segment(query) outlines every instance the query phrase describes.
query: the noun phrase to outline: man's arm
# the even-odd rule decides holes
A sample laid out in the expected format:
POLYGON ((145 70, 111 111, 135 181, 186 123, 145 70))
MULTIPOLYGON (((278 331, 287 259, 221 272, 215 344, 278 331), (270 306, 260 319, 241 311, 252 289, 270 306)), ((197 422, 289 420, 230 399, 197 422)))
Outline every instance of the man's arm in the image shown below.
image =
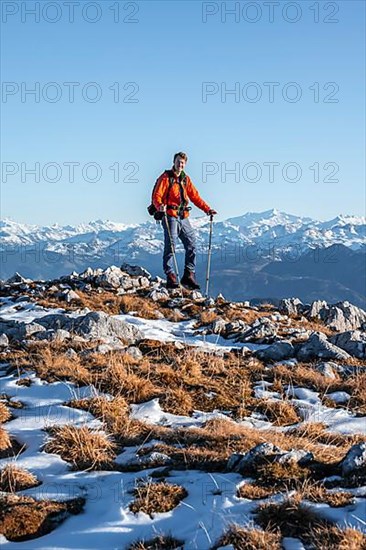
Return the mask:
POLYGON ((209 213, 211 209, 209 205, 201 198, 196 188, 193 184, 190 178, 187 175, 187 184, 186 188, 187 194, 189 198, 196 206, 202 210, 207 214, 209 213))
POLYGON ((159 210, 163 203, 163 199, 165 194, 167 190, 168 183, 168 179, 166 178, 165 174, 162 174, 158 179, 155 185, 152 196, 152 201, 156 209, 159 210))

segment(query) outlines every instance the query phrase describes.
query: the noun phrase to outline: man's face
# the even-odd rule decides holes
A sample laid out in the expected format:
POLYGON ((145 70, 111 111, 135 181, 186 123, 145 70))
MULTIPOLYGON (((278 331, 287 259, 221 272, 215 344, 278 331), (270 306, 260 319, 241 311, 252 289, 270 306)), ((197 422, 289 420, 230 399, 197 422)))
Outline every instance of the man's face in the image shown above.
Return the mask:
POLYGON ((184 170, 186 162, 182 157, 178 156, 175 160, 174 163, 174 167, 176 172, 179 174, 184 170))

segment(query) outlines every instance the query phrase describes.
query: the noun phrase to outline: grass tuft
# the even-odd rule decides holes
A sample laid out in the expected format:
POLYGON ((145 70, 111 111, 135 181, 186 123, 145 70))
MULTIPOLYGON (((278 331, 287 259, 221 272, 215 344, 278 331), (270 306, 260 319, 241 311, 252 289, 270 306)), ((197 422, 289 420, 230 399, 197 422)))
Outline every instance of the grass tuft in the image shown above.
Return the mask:
POLYGON ((8 408, 6 404, 2 402, 0 402, 0 423, 4 423, 10 420, 10 419, 12 415, 8 408))
POLYGON ((102 432, 92 430, 85 426, 79 428, 72 425, 67 425, 60 427, 54 427, 49 430, 53 437, 50 441, 46 443, 44 450, 49 453, 59 454, 62 459, 72 464, 73 469, 82 470, 95 470, 106 469, 108 470, 113 468, 113 460, 116 455, 116 443, 108 436, 102 432))
POLYGON ((188 494, 184 487, 167 483, 163 481, 154 484, 150 478, 149 480, 137 485, 134 491, 135 499, 130 505, 130 510, 134 513, 143 512, 153 517, 153 514, 167 512, 175 508, 181 500, 185 498, 188 494))
POLYGON ((69 514, 77 514, 81 512, 85 503, 85 499, 79 498, 64 502, 46 501, 48 500, 37 501, 27 496, 7 495, 0 497, 0 532, 4 535, 7 540, 14 542, 20 542, 33 539, 47 534, 57 527, 69 514))
POLYGON ((39 485, 40 483, 37 478, 37 477, 27 470, 18 467, 14 464, 8 464, 0 470, 0 491, 9 492, 14 492, 31 488, 39 485))
POLYGON ((309 506, 301 502, 301 498, 298 494, 291 497, 287 497, 282 503, 264 503, 257 508, 256 515, 256 521, 262 528, 272 530, 272 529, 279 530, 284 537, 296 537, 302 540, 306 537, 310 529, 322 529, 330 527, 332 524, 325 520, 319 518, 309 506))
POLYGON ((268 531, 263 531, 259 529, 248 529, 235 524, 230 526, 228 530, 214 546, 212 550, 216 550, 221 547, 232 545, 235 549, 242 550, 282 550, 280 533, 268 531))

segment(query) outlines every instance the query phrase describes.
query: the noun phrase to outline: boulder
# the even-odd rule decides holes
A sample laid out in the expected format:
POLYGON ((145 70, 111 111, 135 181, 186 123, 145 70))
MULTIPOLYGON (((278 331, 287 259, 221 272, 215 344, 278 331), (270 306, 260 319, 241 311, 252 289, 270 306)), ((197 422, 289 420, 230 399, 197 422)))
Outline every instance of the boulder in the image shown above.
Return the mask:
POLYGON ((95 283, 99 286, 107 288, 113 288, 117 289, 121 286, 123 279, 125 279, 123 287, 132 288, 133 284, 129 281, 130 277, 123 273, 120 268, 112 265, 106 269, 100 274, 95 277, 95 283), (129 283, 126 283, 128 279, 129 283))
POLYGON ((47 329, 61 329, 70 330, 71 326, 76 319, 74 318, 70 318, 67 314, 63 313, 57 313, 55 314, 48 314, 37 319, 37 323, 47 329))
POLYGON ((281 464, 296 463, 302 466, 308 465, 310 463, 314 460, 313 454, 304 450, 296 450, 284 451, 270 443, 265 442, 257 445, 246 453, 233 453, 228 460, 227 465, 227 470, 237 472, 246 475, 253 473, 257 470, 257 468, 266 464, 269 462, 272 463, 276 462, 281 464))
POLYGON ((21 340, 25 339, 29 337, 34 333, 45 330, 43 326, 35 322, 26 323, 13 320, 0 320, 0 334, 6 334, 8 338, 16 340, 21 340))
POLYGON ((321 309, 320 315, 325 325, 337 332, 342 332, 359 329, 366 321, 366 312, 360 308, 351 304, 347 301, 343 301, 335 304, 326 309, 321 309))
POLYGON ((356 358, 362 359, 366 357, 366 332, 358 330, 350 330, 330 337, 329 340, 331 343, 337 346, 356 358))
POLYGON ((129 347, 125 349, 125 352, 133 358, 137 360, 138 360, 142 359, 143 355, 140 349, 135 346, 129 346, 129 347))
POLYGON ((281 313, 283 313, 287 315, 296 315, 302 312, 303 306, 303 305, 302 301, 298 298, 288 298, 280 300, 280 302, 278 308, 281 313))
POLYGON ((73 328, 75 333, 87 339, 94 339, 117 338, 122 340, 132 345, 142 338, 142 334, 138 328, 122 319, 109 315, 103 312, 90 312, 84 316, 74 319, 74 326, 73 328))
POLYGON ((336 375, 335 373, 339 370, 337 364, 333 362, 322 362, 317 365, 316 366, 316 370, 322 374, 327 378, 332 379, 336 379, 336 375))
POLYGON ((270 345, 266 348, 261 350, 257 350, 253 355, 259 359, 265 361, 276 361, 285 360, 293 357, 295 353, 294 346, 288 341, 280 341, 270 345))
POLYGON ((7 348, 9 344, 9 340, 6 334, 4 334, 4 333, 0 335, 0 348, 2 349, 7 348))
POLYGON ((161 289, 155 289, 151 291, 148 295, 153 301, 156 301, 165 300, 169 297, 169 293, 167 289, 163 288, 159 288, 161 289))
POLYGON ((274 455, 281 453, 282 450, 270 443, 265 442, 257 445, 246 453, 233 453, 229 458, 227 464, 227 470, 244 474, 254 471, 258 466, 263 464, 269 457, 274 458, 274 455))
POLYGON ((366 475, 366 442, 362 442, 352 446, 340 464, 341 469, 344 476, 348 476, 360 474, 366 475))
POLYGON ((237 342, 253 342, 258 343, 269 344, 273 343, 277 335, 277 330, 278 326, 274 323, 267 317, 262 317, 257 319, 248 329, 243 331, 236 339, 237 342))
POLYGON ((137 265, 132 265, 125 263, 124 262, 121 266, 121 270, 131 276, 142 277, 146 278, 150 280, 152 276, 151 275, 146 269, 137 265))
POLYGON ((307 341, 296 348, 296 356, 299 361, 307 361, 318 358, 333 360, 334 359, 342 360, 349 359, 350 355, 345 351, 328 341, 326 336, 320 332, 313 332, 307 341))
POLYGON ((321 317, 321 311, 326 311, 330 308, 329 307, 326 301, 322 300, 317 300, 313 301, 308 312, 307 313, 307 317, 312 318, 320 319, 321 317))
POLYGON ((220 334, 226 332, 226 328, 227 324, 223 319, 217 319, 211 323, 210 327, 211 331, 215 334, 220 334))
POLYGON ((14 272, 16 273, 11 277, 6 280, 6 284, 8 285, 19 284, 28 284, 33 282, 32 279, 26 278, 25 278, 20 274, 18 272, 14 272))
POLYGON ((250 328, 250 326, 243 321, 241 320, 237 320, 226 323, 225 328, 225 333, 223 336, 228 339, 232 338, 237 337, 244 332, 250 328))
POLYGON ((35 332, 34 337, 39 340, 56 341, 54 340, 62 341, 66 340, 66 339, 71 337, 71 333, 66 330, 60 329, 47 329, 49 330, 44 330, 39 332, 35 332))

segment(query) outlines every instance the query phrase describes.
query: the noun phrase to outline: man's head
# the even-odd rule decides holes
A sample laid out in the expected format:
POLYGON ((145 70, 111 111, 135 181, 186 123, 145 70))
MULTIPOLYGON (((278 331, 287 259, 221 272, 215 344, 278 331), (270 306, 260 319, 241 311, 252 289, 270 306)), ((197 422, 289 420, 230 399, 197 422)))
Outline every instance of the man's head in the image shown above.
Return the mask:
POLYGON ((185 152, 179 152, 174 155, 174 159, 173 161, 175 172, 179 175, 184 170, 186 162, 188 161, 188 158, 185 152))

